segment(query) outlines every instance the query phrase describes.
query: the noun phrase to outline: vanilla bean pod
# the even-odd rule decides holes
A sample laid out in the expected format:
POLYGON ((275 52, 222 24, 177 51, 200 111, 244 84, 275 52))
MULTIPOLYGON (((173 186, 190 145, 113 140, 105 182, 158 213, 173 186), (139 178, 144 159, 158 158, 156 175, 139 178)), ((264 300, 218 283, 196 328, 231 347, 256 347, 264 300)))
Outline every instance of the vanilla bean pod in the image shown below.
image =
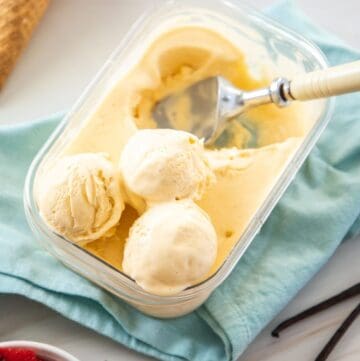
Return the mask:
POLYGON ((360 302, 357 306, 349 315, 343 322, 340 327, 339 327, 331 338, 320 353, 316 358, 315 361, 325 361, 347 330, 359 315, 360 313, 360 302))
POLYGON ((279 337, 280 332, 296 323, 313 315, 329 308, 337 304, 355 296, 360 295, 360 283, 358 283, 336 295, 316 305, 311 307, 292 317, 286 320, 281 323, 272 331, 271 335, 274 337, 279 337))

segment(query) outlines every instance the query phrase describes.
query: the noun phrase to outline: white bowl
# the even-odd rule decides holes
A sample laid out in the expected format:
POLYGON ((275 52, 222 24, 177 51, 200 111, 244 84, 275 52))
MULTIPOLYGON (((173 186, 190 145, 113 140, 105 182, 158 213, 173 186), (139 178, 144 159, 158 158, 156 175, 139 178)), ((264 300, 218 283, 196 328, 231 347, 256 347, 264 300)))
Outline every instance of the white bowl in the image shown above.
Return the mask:
POLYGON ((47 344, 35 342, 27 341, 10 341, 6 342, 0 342, 0 348, 16 348, 29 349, 35 352, 38 357, 42 358, 47 361, 79 361, 78 359, 63 350, 53 346, 47 344))

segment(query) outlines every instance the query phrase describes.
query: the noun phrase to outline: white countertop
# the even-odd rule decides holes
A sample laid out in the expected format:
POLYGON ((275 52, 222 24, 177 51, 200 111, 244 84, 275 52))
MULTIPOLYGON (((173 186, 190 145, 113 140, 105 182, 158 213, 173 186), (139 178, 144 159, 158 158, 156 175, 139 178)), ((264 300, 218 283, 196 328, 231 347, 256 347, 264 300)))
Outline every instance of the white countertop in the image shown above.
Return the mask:
MULTIPOLYGON (((23 54, 0 97, 0 123, 14 123, 42 117, 55 112, 68 109, 73 103, 95 73, 118 43, 121 37, 138 15, 151 1, 131 0, 63 0, 53 1, 43 21, 37 31, 30 45, 23 54)), ((328 264, 320 272, 298 295, 293 301, 258 337, 239 361, 303 361, 313 360, 338 326, 360 299, 350 300, 285 331, 279 340, 270 338, 270 330, 283 319, 360 281, 360 268, 358 262, 360 255, 360 239, 353 239, 342 244, 328 264)), ((49 343, 64 348, 82 360, 90 361, 147 360, 144 356, 135 353, 114 342, 70 321, 41 305, 21 297, 9 295, 0 297, 0 340, 25 339, 49 343)), ((358 25, 360 9, 360 2, 356 0, 298 0, 299 4, 313 19, 345 39, 351 44, 360 48, 360 31, 358 25)), ((356 361, 360 360, 360 318, 350 329, 328 360, 356 361)), ((270 4, 272 0, 252 0, 257 7, 270 4)))

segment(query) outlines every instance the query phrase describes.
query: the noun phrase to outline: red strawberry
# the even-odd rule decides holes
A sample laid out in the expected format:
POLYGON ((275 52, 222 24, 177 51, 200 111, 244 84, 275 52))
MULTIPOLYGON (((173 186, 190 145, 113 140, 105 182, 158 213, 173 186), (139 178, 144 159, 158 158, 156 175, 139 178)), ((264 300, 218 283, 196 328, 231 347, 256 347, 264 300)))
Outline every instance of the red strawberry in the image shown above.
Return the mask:
POLYGON ((36 355, 34 351, 28 349, 16 348, 0 348, 0 361, 41 361, 36 355))

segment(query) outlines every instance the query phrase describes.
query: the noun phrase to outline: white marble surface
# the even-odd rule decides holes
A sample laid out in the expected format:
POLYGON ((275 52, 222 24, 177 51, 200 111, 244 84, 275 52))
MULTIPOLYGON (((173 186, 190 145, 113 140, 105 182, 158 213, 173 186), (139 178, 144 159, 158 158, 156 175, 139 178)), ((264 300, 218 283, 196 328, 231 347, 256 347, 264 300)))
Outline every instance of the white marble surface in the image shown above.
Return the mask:
MULTIPOLYGON (((49 10, 29 46, 24 53, 4 90, 0 95, 0 123, 14 123, 41 117, 59 111, 68 109, 116 45, 124 32, 138 15, 152 1, 130 0, 58 0, 52 2, 49 10)), ((348 241, 341 245, 331 260, 311 282, 306 286, 283 312, 256 339, 239 361, 265 361, 312 360, 342 320, 360 299, 349 301, 298 325, 283 334, 280 340, 274 340, 269 336, 271 328, 281 320, 359 281, 360 277, 360 268, 358 262, 360 255, 360 238, 348 241)), ((84 328, 70 321, 41 305, 17 296, 0 296, 0 341, 14 339, 29 339, 50 343, 64 348, 82 360, 90 361, 147 360, 144 356, 135 353, 110 340, 84 328)), ((298 0, 299 4, 313 19, 345 39, 351 44, 360 48, 360 32, 358 24, 358 15, 360 11, 360 2, 356 0, 298 0)), ((329 360, 356 361, 360 360, 360 319, 351 328, 334 352, 329 360)), ((253 0, 253 4, 259 7, 270 4, 272 0, 253 0)))

